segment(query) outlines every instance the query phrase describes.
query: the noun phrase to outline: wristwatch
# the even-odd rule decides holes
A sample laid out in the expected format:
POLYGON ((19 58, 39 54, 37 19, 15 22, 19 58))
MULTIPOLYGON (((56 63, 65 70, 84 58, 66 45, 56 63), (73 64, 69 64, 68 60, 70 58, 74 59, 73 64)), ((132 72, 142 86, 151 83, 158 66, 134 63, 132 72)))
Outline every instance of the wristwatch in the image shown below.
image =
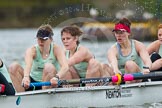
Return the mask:
POLYGON ((143 66, 143 69, 149 69, 149 70, 151 69, 147 66, 143 66))

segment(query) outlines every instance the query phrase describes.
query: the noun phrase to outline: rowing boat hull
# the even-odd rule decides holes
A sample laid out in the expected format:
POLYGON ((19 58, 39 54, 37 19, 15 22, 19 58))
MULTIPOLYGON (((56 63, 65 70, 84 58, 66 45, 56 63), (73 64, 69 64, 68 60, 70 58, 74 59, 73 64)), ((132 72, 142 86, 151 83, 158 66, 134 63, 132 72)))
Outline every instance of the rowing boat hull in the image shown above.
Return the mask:
POLYGON ((160 94, 162 89, 162 81, 157 81, 159 82, 145 82, 133 84, 129 84, 118 86, 103 86, 87 87, 59 88, 44 90, 32 91, 19 93, 14 96, 0 96, 0 98, 1 108, 10 108, 12 105, 12 108, 42 108, 63 107, 107 107, 111 106, 130 105, 142 105, 147 103, 162 102, 162 95, 160 94), (18 97, 21 97, 19 105, 16 105, 16 101, 18 97))

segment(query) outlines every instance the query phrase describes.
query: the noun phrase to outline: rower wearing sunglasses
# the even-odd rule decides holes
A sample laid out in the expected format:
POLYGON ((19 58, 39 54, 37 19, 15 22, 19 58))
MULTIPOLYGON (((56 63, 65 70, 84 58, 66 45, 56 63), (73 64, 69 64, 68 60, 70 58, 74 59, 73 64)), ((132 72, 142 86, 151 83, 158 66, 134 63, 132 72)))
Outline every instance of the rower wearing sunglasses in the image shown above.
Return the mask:
MULTIPOLYGON (((113 71, 116 75, 117 73, 121 74, 130 73, 141 72, 145 74, 149 73, 150 72, 151 64, 152 64, 147 51, 146 48, 143 43, 138 41, 134 39, 131 39, 131 31, 130 26, 131 28, 131 22, 126 18, 124 18, 115 24, 115 28, 113 29, 113 33, 116 40, 116 42, 108 51, 108 60, 110 63, 113 69, 113 71)), ((126 82, 129 83, 131 82, 126 82)), ((135 80, 134 82, 136 82, 135 80)))
MULTIPOLYGON (((53 33, 52 28, 51 26, 47 24, 48 25, 43 25, 39 27, 36 37, 37 41, 37 44, 27 49, 25 55, 25 67, 23 68, 20 64, 16 63, 13 63, 10 67, 9 69, 11 78, 15 87, 17 92, 21 92, 31 90, 35 90, 51 88, 51 87, 47 86, 49 87, 44 86, 42 87, 37 87, 29 88, 31 82, 43 82, 52 80, 50 79, 55 79, 59 78, 60 74, 66 75, 66 72, 68 72, 68 65, 63 51, 61 47, 53 43, 53 33)), ((61 78, 65 76, 60 77, 61 78)))

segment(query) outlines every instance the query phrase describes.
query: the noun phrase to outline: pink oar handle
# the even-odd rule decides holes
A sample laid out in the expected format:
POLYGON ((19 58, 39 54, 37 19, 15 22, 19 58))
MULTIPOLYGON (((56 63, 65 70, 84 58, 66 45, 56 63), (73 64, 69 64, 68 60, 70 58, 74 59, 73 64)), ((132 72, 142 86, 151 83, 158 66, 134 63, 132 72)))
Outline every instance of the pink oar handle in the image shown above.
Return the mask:
POLYGON ((115 82, 113 83, 118 82, 118 77, 116 76, 112 76, 112 82, 115 82))
POLYGON ((131 74, 126 74, 123 76, 123 80, 126 81, 130 81, 134 80, 134 76, 131 74))

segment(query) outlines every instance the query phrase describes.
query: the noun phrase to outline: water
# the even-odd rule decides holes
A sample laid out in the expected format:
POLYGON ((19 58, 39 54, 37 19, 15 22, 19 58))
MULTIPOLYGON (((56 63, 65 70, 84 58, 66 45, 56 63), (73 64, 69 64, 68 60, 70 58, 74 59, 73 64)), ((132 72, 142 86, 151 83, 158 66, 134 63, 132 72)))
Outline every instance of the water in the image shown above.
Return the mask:
MULTIPOLYGON (((35 44, 37 43, 37 41, 35 37, 37 32, 37 29, 2 29, 4 30, 0 30, 0 41, 1 39, 0 46, 0 56, 3 60, 7 66, 8 66, 15 61, 22 62, 24 57, 25 51, 28 47, 30 47, 35 44)), ((82 44, 86 46, 92 51, 98 61, 105 63, 109 63, 108 62, 106 55, 107 57, 107 52, 110 47, 114 42, 110 41, 100 42, 93 41, 93 39, 89 40, 91 41, 85 42, 81 42, 82 44)), ((127 106, 129 107, 124 106, 121 108, 127 108, 131 107, 136 108, 162 108, 162 104, 158 103, 151 103, 151 104, 140 106, 127 106)), ((54 42, 62 46, 62 44, 60 36, 60 29, 54 29, 54 42)), ((148 42, 144 42, 144 44, 148 45, 148 42)), ((120 107, 115 107, 118 108, 120 107)))
POLYGON ((36 30, 32 29, 7 29, 3 30, 0 30, 0 41, 1 39, 0 46, 0 57, 3 59, 7 66, 10 64, 14 61, 19 61, 23 60, 25 50, 29 47, 36 42, 34 37, 36 30))

